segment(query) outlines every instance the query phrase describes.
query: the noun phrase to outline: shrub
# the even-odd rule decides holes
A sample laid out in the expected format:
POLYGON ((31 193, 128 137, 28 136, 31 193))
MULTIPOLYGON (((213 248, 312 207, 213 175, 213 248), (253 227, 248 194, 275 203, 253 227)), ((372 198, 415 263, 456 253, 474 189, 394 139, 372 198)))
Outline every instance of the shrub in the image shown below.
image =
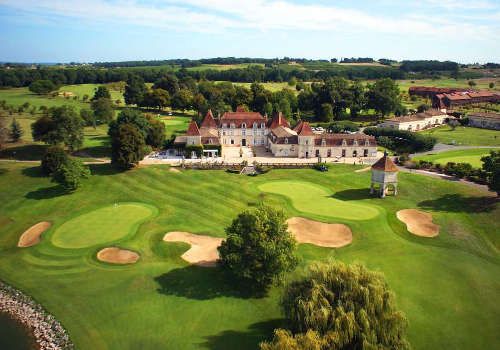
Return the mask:
POLYGON ((190 159, 192 156, 192 152, 196 152, 195 153, 198 158, 203 154, 203 145, 187 145, 184 149, 184 154, 186 158, 190 159))

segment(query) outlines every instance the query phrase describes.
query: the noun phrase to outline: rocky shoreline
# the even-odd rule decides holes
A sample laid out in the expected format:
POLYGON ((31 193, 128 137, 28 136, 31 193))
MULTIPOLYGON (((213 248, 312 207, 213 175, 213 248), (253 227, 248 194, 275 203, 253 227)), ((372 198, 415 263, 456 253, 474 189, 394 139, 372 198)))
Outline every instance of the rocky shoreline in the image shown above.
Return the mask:
POLYGON ((0 312, 5 312, 24 326, 31 332, 35 340, 38 349, 43 350, 73 350, 74 346, 62 325, 39 304, 30 297, 10 286, 0 281, 0 312))

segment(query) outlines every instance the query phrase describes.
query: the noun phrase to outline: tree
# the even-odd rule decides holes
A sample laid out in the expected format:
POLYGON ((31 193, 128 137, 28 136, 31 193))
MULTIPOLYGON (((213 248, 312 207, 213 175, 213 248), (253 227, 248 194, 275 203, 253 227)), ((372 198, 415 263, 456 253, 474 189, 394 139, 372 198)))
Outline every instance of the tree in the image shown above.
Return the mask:
POLYGON ((8 134, 8 129, 6 126, 6 124, 4 118, 0 118, 0 150, 4 144, 7 140, 8 134))
POLYGON ((150 127, 147 136, 146 140, 146 144, 147 144, 155 148, 159 148, 162 147, 165 141, 165 124, 160 120, 151 118, 149 119, 150 127))
POLYGON ((143 99, 145 93, 147 92, 147 88, 145 84, 143 79, 139 76, 133 75, 129 79, 125 88, 124 97, 126 104, 135 104, 139 105, 143 99))
POLYGON ((98 100, 102 98, 111 99, 111 95, 108 88, 105 86, 99 86, 95 91, 93 98, 90 100, 94 101, 98 100))
POLYGON ((78 149, 83 143, 83 132, 84 122, 80 116, 76 113, 75 109, 71 106, 64 105, 60 107, 54 107, 50 109, 51 115, 46 117, 44 116, 40 118, 32 124, 32 136, 35 141, 41 141, 51 145, 53 145, 61 143, 66 145, 71 151, 78 149))
POLYGON ((468 83, 468 85, 472 88, 477 85, 475 81, 471 80, 469 80, 468 83))
POLYGON ((57 171, 60 167, 63 164, 67 161, 68 157, 66 153, 62 147, 58 146, 51 146, 47 148, 47 149, 44 155, 41 160, 41 168, 43 173, 47 175, 51 175, 57 171))
POLYGON ((83 108, 80 111, 80 116, 84 122, 86 126, 93 126, 95 130, 96 129, 97 121, 97 119, 93 111, 89 109, 83 108))
POLYGON ((10 126, 10 137, 13 142, 15 142, 19 141, 22 136, 24 133, 24 132, 21 126, 17 121, 14 117, 10 126))
POLYGON ((170 101, 170 97, 169 93, 165 90, 158 88, 147 92, 144 96, 143 100, 140 104, 140 106, 148 107, 152 108, 156 108, 159 110, 169 105, 170 101))
POLYGON ((290 104, 288 100, 284 98, 280 100, 278 104, 278 112, 282 112, 285 117, 289 118, 292 116, 292 112, 290 104))
POLYGON ((156 81, 154 85, 153 84, 153 89, 160 89, 164 90, 168 92, 170 96, 172 96, 177 93, 180 89, 179 82, 178 78, 174 75, 173 74, 169 74, 156 81))
POLYGON ((500 194, 500 151, 491 151, 489 155, 481 158, 482 163, 483 161, 482 169, 486 172, 487 176, 487 183, 490 190, 500 194))
POLYGON ((325 122, 331 122, 333 118, 333 108, 331 104, 327 103, 323 103, 321 106, 320 111, 318 117, 318 121, 325 122))
POLYGON ((324 342, 317 332, 309 330, 304 334, 297 334, 295 337, 290 331, 282 329, 276 329, 274 333, 274 337, 273 341, 269 343, 265 342, 260 344, 260 349, 263 350, 321 350, 324 342))
POLYGON ((47 94, 57 89, 57 87, 52 81, 48 80, 35 80, 30 84, 29 89, 32 92, 38 94, 47 94))
POLYGON ((190 108, 192 104, 193 100, 193 96, 191 92, 186 89, 182 89, 173 95, 171 103, 172 107, 172 108, 177 109, 183 111, 190 108))
POLYGON ((298 261, 295 255, 296 241, 289 233, 284 212, 265 206, 261 206, 251 211, 245 211, 238 215, 230 226, 226 228, 227 238, 218 249, 220 254, 220 264, 222 268, 248 288, 254 292, 265 293, 271 285, 281 281, 285 273, 293 270, 296 266, 298 261))
POLYGON ((113 119, 114 115, 114 111, 112 101, 108 98, 102 97, 92 101, 91 107, 94 113, 94 116, 97 122, 101 123, 105 123, 109 122, 113 119))
POLYGON ((355 81, 349 88, 349 97, 348 106, 350 109, 350 114, 353 118, 357 117, 362 110, 365 109, 367 101, 366 96, 364 85, 360 81, 355 81))
POLYGON ((380 113, 384 116, 396 110, 401 104, 400 93, 398 85, 391 79, 387 78, 376 81, 374 84, 368 85, 367 96, 367 104, 369 108, 372 108, 376 111, 380 113))
POLYGON ((145 140, 143 135, 135 124, 125 123, 118 126, 117 133, 112 138, 112 163, 122 169, 129 169, 137 165, 140 160, 142 160, 145 154, 145 140))
POLYGON ((150 123, 144 116, 141 111, 133 109, 126 109, 121 111, 116 120, 114 120, 109 124, 108 135, 113 139, 118 133, 119 126, 123 124, 132 124, 136 126, 139 131, 142 135, 144 140, 146 139, 149 132, 150 127, 150 123))
POLYGON ((457 119, 452 119, 450 120, 449 120, 448 124, 452 130, 453 131, 455 130, 458 125, 460 125, 459 121, 455 120, 457 119))
POLYGON ((85 166, 81 160, 72 158, 68 158, 65 162, 61 164, 57 170, 53 173, 52 178, 53 181, 59 184, 68 192, 72 192, 76 190, 81 184, 81 179, 90 177, 90 171, 87 166, 85 166))
MULTIPOLYGON (((409 349, 409 344, 405 338, 407 321, 403 313, 396 309, 393 293, 389 289, 387 284, 382 274, 370 271, 361 265, 349 265, 339 262, 334 262, 327 264, 316 264, 311 267, 307 276, 290 284, 285 291, 282 304, 288 326, 296 341, 309 333, 309 338, 317 341, 316 334, 320 337, 321 349, 409 349)), ((279 343, 280 339, 275 337, 274 343, 279 343)))
POLYGON ((428 105, 429 104, 424 103, 420 104, 417 108, 417 112, 421 113, 426 111, 431 107, 428 105))
POLYGON ((495 87, 495 84, 492 82, 489 83, 489 88, 492 89, 495 87))

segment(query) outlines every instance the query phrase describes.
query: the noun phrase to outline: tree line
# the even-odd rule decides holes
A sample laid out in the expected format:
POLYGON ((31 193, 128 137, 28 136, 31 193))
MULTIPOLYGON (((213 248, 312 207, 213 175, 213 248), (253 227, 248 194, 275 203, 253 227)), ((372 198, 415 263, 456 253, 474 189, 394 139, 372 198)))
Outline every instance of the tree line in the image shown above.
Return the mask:
MULTIPOLYGON (((206 79, 216 81, 249 82, 274 82, 287 81, 293 78, 304 81, 324 80, 333 77, 343 77, 347 79, 371 79, 390 78, 394 79, 417 78, 423 78, 434 76, 436 72, 451 71, 457 73, 458 65, 453 62, 425 61, 404 61, 400 67, 386 66, 353 66, 331 65, 326 61, 326 65, 322 64, 320 69, 304 69, 284 67, 273 61, 264 67, 257 65, 250 65, 249 67, 224 70, 211 69, 205 70, 189 70, 185 68, 191 66, 190 60, 181 60, 183 68, 175 70, 172 65, 162 66, 151 66, 137 62, 122 63, 119 67, 113 63, 90 66, 62 67, 44 66, 33 68, 0 68, 0 86, 7 87, 25 87, 38 80, 50 80, 54 85, 96 83, 100 84, 111 82, 125 81, 134 75, 139 76, 146 82, 153 82, 170 72, 179 78, 189 76, 197 80, 206 79), (417 76, 412 72, 418 72, 417 76)), ((304 61, 304 63, 322 63, 321 59, 313 61, 304 61)), ((211 59, 207 59, 206 62, 218 62, 211 59)), ((227 61, 221 58, 221 62, 227 61)), ((163 63, 163 60, 156 63, 163 63)))

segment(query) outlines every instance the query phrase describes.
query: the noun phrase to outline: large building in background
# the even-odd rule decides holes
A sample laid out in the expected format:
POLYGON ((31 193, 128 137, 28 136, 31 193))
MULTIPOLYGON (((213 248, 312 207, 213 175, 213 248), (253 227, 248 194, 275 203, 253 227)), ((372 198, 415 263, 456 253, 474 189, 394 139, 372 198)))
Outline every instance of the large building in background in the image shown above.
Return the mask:
POLYGON ((432 109, 424 112, 407 115, 398 117, 394 117, 386 120, 376 127, 389 128, 400 130, 416 131, 425 129, 444 124, 451 118, 446 113, 436 109, 432 109))
POLYGON ((218 156, 218 150, 213 151, 211 146, 232 147, 264 147, 273 155, 277 157, 295 157, 302 158, 321 157, 328 158, 355 157, 376 157, 377 145, 374 137, 360 133, 352 134, 335 134, 324 132, 318 133, 313 131, 308 122, 301 121, 292 129, 288 121, 281 113, 277 113, 273 118, 269 119, 257 112, 248 112, 238 108, 236 112, 226 112, 219 119, 215 119, 209 109, 199 127, 195 121, 191 122, 185 135, 177 136, 173 144, 178 148, 193 146, 202 146, 208 148, 204 152, 206 156, 218 156))
POLYGON ((454 107, 471 104, 484 103, 500 103, 500 93, 484 90, 480 91, 460 88, 442 88, 418 86, 413 86, 409 88, 409 96, 414 95, 428 98, 432 100, 432 107, 438 109, 444 110, 445 109, 453 109, 454 107))

